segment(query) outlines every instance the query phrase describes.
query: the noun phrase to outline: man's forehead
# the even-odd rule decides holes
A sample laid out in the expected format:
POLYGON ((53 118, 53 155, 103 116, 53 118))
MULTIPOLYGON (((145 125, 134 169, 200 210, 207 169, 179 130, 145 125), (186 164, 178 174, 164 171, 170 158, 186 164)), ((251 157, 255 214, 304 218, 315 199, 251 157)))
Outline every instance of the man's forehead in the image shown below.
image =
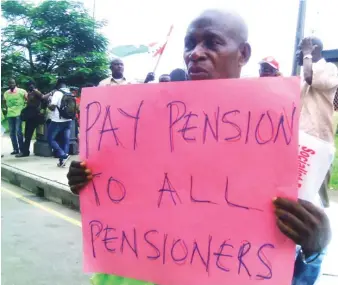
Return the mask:
POLYGON ((212 30, 220 32, 225 32, 229 29, 229 25, 225 19, 221 19, 218 17, 205 16, 201 16, 197 18, 189 25, 188 31, 192 31, 196 30, 203 31, 203 30, 208 31, 212 31, 212 30))
POLYGON ((122 60, 118 59, 116 59, 112 61, 111 64, 123 64, 122 60))
POLYGON ((216 29, 211 26, 203 28, 192 28, 187 31, 186 35, 186 39, 191 38, 201 38, 212 37, 217 36, 222 38, 227 36, 227 33, 218 29, 216 29))
POLYGON ((188 29, 187 34, 195 30, 203 31, 209 31, 221 35, 225 35, 237 40, 242 41, 247 41, 247 29, 246 25, 244 21, 240 16, 233 12, 229 12, 215 11, 207 11, 191 22, 188 29))

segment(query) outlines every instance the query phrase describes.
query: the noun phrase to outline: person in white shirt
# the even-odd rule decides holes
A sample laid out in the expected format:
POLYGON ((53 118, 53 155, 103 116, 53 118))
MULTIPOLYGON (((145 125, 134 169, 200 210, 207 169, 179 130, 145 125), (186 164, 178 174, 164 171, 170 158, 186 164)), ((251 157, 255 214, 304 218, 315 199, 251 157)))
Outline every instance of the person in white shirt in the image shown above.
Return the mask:
POLYGON ((70 158, 69 153, 69 149, 71 128, 71 124, 72 120, 63 118, 60 116, 59 109, 61 105, 61 101, 65 93, 70 93, 70 91, 67 87, 65 83, 64 79, 60 78, 57 83, 57 89, 54 93, 52 97, 51 102, 48 108, 52 111, 50 114, 51 121, 48 127, 48 140, 49 144, 53 150, 57 152, 59 159, 58 167, 64 167, 68 159, 70 158), (55 139, 57 135, 62 132, 63 133, 64 139, 64 145, 62 149, 55 139))

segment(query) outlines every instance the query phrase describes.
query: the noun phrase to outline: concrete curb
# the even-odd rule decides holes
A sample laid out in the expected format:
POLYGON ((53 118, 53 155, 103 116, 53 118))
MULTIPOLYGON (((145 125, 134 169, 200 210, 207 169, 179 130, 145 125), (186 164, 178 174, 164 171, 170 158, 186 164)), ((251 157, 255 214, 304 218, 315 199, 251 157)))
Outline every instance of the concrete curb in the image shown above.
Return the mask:
POLYGON ((40 197, 44 197, 48 200, 64 205, 73 209, 79 210, 79 197, 75 195, 70 191, 68 186, 64 184, 54 181, 45 178, 25 171, 19 169, 4 163, 1 163, 1 179, 12 184, 29 191, 40 197))
MULTIPOLYGON (((54 181, 45 178, 22 170, 5 163, 1 163, 1 179, 8 182, 21 188, 29 191, 40 197, 44 197, 48 200, 64 205, 73 209, 79 210, 79 196, 72 194, 67 185, 54 181)), ((338 190, 329 190, 329 197, 331 201, 338 203, 338 190)))

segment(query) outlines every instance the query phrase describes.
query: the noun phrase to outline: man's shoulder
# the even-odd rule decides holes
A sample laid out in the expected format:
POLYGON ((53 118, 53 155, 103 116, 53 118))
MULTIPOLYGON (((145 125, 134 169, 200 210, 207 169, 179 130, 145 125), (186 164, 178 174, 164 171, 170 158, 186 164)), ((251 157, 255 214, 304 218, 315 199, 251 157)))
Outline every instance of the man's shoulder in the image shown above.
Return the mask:
POLYGON ((55 91, 53 95, 61 96, 66 95, 71 95, 71 91, 67 88, 62 88, 64 89, 59 89, 55 91))
POLYGON ((54 90, 53 96, 62 96, 63 94, 60 90, 56 90, 55 92, 54 90))
POLYGON ((111 81, 111 77, 107 77, 109 78, 106 78, 100 81, 98 85, 101 86, 110 85, 111 81))
POLYGON ((21 88, 17 88, 17 92, 23 94, 27 94, 27 91, 25 89, 21 88))
POLYGON ((60 99, 61 100, 64 94, 59 90, 57 90, 53 93, 52 98, 52 102, 56 104, 58 104, 57 101, 58 103, 60 99))
POLYGON ((330 62, 326 62, 326 68, 330 71, 337 74, 338 73, 338 69, 336 65, 330 62))

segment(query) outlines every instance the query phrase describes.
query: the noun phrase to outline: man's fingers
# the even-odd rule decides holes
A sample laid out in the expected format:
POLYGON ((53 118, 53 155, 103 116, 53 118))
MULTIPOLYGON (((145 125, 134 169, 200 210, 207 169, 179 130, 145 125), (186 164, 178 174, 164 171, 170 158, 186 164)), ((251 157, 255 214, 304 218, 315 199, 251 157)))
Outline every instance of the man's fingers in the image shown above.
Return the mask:
POLYGON ((298 199, 299 204, 301 204, 308 212, 313 213, 313 214, 318 212, 319 211, 323 212, 323 213, 325 212, 321 209, 315 206, 315 205, 308 201, 302 199, 298 199))
POLYGON ((78 185, 76 184, 88 183, 90 181, 91 177, 88 178, 84 176, 72 176, 71 180, 70 178, 68 184, 71 186, 78 185))
POLYGON ((304 212, 306 210, 296 201, 285 198, 277 197, 273 202, 276 207, 292 213, 304 212))
POLYGON ((329 220, 327 215, 324 210, 316 206, 310 202, 305 200, 299 199, 298 198, 299 203, 309 212, 317 219, 322 222, 324 222, 327 224, 329 224, 329 220))
POLYGON ((77 161, 72 161, 70 165, 70 168, 84 168, 86 167, 86 163, 85 162, 77 161))
POLYGON ((287 225, 281 220, 279 219, 277 219, 277 225, 281 232, 296 243, 297 245, 301 244, 301 240, 300 236, 287 225))
POLYGON ((311 213, 306 210, 298 201, 294 201, 289 199, 279 197, 273 201, 274 205, 278 208, 291 213, 303 222, 315 224, 317 223, 317 222, 311 213))
POLYGON ((81 190, 88 184, 86 183, 81 183, 70 187, 71 191, 75 194, 78 195, 81 190))
POLYGON ((275 211, 276 217, 285 223, 285 224, 289 225, 290 228, 299 235, 304 237, 308 236, 310 229, 308 229, 304 223, 295 216, 292 214, 286 211, 279 208, 276 208, 275 211))
POLYGON ((84 177, 92 175, 91 171, 88 169, 79 168, 75 168, 71 167, 67 175, 67 178, 70 179, 74 176, 82 176, 84 177))

